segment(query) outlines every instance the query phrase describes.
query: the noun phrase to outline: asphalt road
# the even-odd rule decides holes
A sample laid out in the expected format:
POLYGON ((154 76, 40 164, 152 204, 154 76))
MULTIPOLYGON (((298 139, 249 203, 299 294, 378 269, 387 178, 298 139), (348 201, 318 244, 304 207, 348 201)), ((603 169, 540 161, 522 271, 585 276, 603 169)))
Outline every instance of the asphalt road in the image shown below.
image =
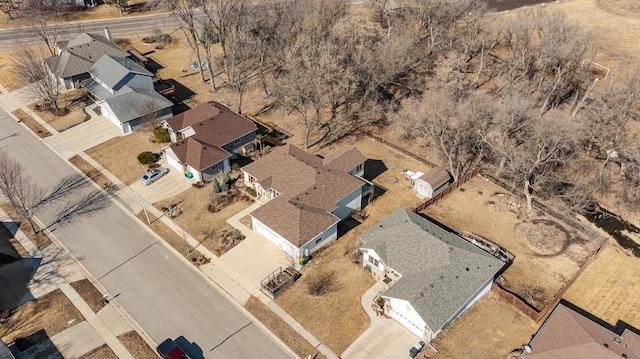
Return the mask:
MULTIPOLYGON (((64 245, 119 302, 122 306, 150 335, 158 343, 165 339, 182 336, 196 345, 191 348, 202 352, 201 356, 196 354, 192 358, 254 358, 258 355, 265 358, 285 358, 289 357, 277 344, 190 268, 181 261, 111 201, 107 201, 105 207, 54 227, 53 233, 64 245)), ((75 173, 68 164, 57 156, 28 130, 0 111, 0 147, 23 164, 40 186, 49 187, 65 176, 75 173), (4 138, 18 132, 19 136, 4 138)), ((37 218, 46 225, 52 223, 60 209, 68 202, 81 197, 95 188, 87 184, 73 191, 69 196, 40 207, 37 218)))

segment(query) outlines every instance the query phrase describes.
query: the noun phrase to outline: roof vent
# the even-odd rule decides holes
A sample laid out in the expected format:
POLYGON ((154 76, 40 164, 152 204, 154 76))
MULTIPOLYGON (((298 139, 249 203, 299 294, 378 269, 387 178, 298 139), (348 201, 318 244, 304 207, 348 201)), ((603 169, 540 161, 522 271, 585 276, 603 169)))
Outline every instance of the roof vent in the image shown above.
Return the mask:
POLYGON ((467 267, 466 270, 467 271, 471 270, 467 267))
POLYGON ((439 280, 440 278, 441 280, 445 278, 443 276, 439 276, 439 280))
POLYGON ((208 148, 205 146, 203 146, 203 149, 206 150, 208 148))
POLYGON ((609 347, 608 343, 604 343, 603 345, 605 348, 609 348, 609 347))

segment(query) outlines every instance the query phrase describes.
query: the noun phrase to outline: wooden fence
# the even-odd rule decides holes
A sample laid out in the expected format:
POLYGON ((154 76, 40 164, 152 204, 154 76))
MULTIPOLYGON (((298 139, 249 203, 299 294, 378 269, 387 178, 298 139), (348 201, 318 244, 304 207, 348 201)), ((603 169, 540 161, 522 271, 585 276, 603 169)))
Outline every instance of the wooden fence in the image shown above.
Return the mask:
POLYGON ((475 176, 480 172, 480 168, 475 168, 475 169, 467 173, 455 182, 451 184, 444 190, 433 197, 424 201, 411 210, 415 213, 421 212, 429 206, 437 202, 458 188, 469 180, 475 176))
POLYGON ((545 307, 540 310, 534 308, 517 295, 501 287, 497 284, 493 283, 491 290, 500 300, 510 305, 523 314, 536 322, 537 322, 546 316, 550 310, 554 308, 566 292, 575 282, 588 267, 599 255, 606 246, 607 242, 606 240, 587 261, 582 266, 565 285, 547 304, 545 307))

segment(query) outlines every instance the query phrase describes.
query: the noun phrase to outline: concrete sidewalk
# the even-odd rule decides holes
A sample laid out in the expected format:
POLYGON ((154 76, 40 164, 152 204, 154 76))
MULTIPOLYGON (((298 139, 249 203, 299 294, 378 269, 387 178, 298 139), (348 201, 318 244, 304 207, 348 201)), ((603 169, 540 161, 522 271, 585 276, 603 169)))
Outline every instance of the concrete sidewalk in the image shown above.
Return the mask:
POLYGON ((64 252, 53 243, 40 251, 9 217, 4 211, 0 208, 0 219, 18 242, 27 250, 30 256, 44 259, 28 286, 34 298, 39 298, 59 288, 84 317, 91 329, 71 327, 55 335, 50 338, 60 353, 65 357, 77 357, 106 343, 117 356, 122 359, 128 359, 133 357, 109 328, 70 285, 70 283, 84 278, 73 260, 64 252))
MULTIPOLYGON (((296 356, 286 345, 246 310, 243 306, 252 295, 257 297, 320 352, 328 358, 333 359, 339 358, 312 335, 304 327, 269 298, 262 294, 259 288, 259 281, 254 278, 264 278, 265 267, 250 275, 248 279, 229 267, 235 263, 227 263, 216 256, 192 237, 188 236, 186 240, 197 251, 212 261, 195 270, 207 279, 234 303, 276 341, 291 354, 296 356)), ((0 105, 6 108, 21 108, 51 132, 52 136, 44 140, 48 145, 62 157, 67 159, 77 154, 88 162, 118 186, 118 190, 112 193, 112 197, 117 204, 133 217, 142 210, 148 211, 179 235, 183 232, 172 220, 116 177, 94 160, 83 152, 67 142, 65 138, 37 115, 21 104, 19 97, 13 98, 0 83, 0 105)), ((108 345, 111 340, 112 332, 104 330, 107 326, 101 326, 98 322, 94 322, 98 328, 94 328, 108 345)), ((160 242, 190 265, 183 256, 165 242, 160 242)), ((245 234, 254 233, 238 222, 231 222, 237 226, 242 226, 245 234)), ((143 225, 151 234, 158 236, 148 227, 143 225)), ((82 147, 89 146, 85 143, 82 147)), ((245 268, 251 270, 250 266, 245 268)))

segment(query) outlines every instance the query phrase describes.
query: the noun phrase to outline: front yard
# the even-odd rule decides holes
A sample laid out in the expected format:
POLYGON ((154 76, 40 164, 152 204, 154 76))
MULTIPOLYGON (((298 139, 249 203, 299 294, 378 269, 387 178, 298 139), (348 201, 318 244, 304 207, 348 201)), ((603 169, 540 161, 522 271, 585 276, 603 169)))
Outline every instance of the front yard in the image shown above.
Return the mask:
POLYGON ((89 116, 83 112, 83 108, 88 105, 90 101, 87 96, 87 91, 84 89, 74 89, 61 94, 58 99, 58 105, 60 109, 67 109, 69 112, 62 116, 58 116, 48 111, 39 110, 38 105, 37 107, 38 102, 32 104, 28 106, 34 112, 55 129, 60 132, 72 127, 71 126, 76 125, 88 120, 89 116))

